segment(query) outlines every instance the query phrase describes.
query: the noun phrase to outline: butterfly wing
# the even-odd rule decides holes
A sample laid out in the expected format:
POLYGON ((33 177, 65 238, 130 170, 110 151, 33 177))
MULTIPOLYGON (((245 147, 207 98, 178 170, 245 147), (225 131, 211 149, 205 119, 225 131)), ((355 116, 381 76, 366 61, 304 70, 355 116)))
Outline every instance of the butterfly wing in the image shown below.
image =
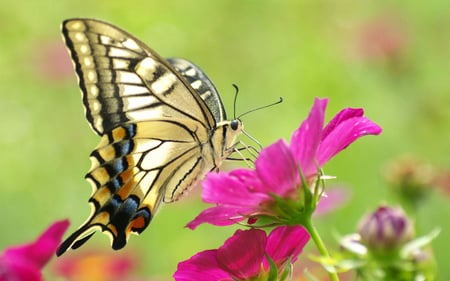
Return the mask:
POLYGON ((162 200, 169 202, 177 199, 182 192, 215 167, 215 155, 211 150, 210 137, 216 126, 216 121, 221 121, 225 116, 222 103, 214 87, 201 70, 189 71, 184 60, 178 59, 172 62, 175 67, 131 35, 120 29, 104 22, 88 19, 74 19, 63 22, 63 34, 74 63, 81 90, 87 119, 96 133, 102 136, 100 143, 91 155, 92 168, 86 176, 93 188, 93 194, 89 201, 93 207, 89 219, 59 247, 57 254, 61 255, 69 248, 77 248, 89 239, 95 230, 104 231, 112 237, 113 249, 123 248, 131 232, 140 233, 146 228, 162 200), (200 83, 199 92, 194 91, 193 87, 197 87, 200 83))
POLYGON ((193 136, 192 132, 198 126, 197 122, 186 122, 186 120, 151 120, 132 124, 119 126, 104 135, 99 145, 91 154, 92 167, 86 178, 93 187, 93 194, 89 200, 92 207, 92 213, 88 220, 62 244, 58 253, 63 253, 68 247, 77 248, 85 242, 84 237, 89 237, 94 230, 102 230, 111 236, 113 249, 120 249, 125 246, 130 233, 141 233, 148 225, 170 187, 173 191, 185 189, 190 186, 206 173, 214 160, 202 154, 201 147, 198 142, 198 137, 207 137, 207 130, 193 136))
POLYGON ((216 122, 218 123, 227 120, 226 112, 223 103, 219 94, 217 90, 212 82, 204 72, 197 66, 193 63, 187 60, 179 58, 168 58, 167 61, 190 83, 192 87, 200 96, 205 102, 209 109, 213 115, 216 122))
POLYGON ((92 19, 72 19, 62 22, 62 32, 73 61, 82 93, 87 119, 94 130, 99 135, 129 121, 139 121, 162 117, 185 118, 196 120, 203 123, 209 128, 215 127, 215 121, 208 108, 199 95, 195 93, 187 81, 164 59, 132 35, 123 30, 108 23, 92 19), (182 110, 178 109, 180 104, 185 105, 182 110))

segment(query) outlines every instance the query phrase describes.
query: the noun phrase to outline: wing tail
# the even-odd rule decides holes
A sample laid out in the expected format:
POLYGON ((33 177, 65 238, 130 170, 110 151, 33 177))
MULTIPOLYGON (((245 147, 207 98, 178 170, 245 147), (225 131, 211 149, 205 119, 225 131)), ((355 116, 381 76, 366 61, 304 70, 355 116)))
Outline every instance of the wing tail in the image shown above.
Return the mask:
POLYGON ((147 227, 151 220, 152 216, 149 208, 140 208, 140 201, 137 196, 132 195, 122 201, 118 196, 114 196, 101 207, 97 206, 91 218, 72 234, 61 244, 56 253, 58 257, 70 249, 77 249, 93 236, 97 230, 108 233, 112 241, 112 249, 117 250, 122 249, 126 244, 131 232, 139 234, 147 227))
POLYGON ((95 234, 95 228, 97 228, 100 226, 92 225, 91 226, 90 221, 88 221, 76 231, 69 236, 59 247, 56 252, 56 256, 61 256, 63 254, 69 249, 75 249, 80 247, 81 246, 95 234))

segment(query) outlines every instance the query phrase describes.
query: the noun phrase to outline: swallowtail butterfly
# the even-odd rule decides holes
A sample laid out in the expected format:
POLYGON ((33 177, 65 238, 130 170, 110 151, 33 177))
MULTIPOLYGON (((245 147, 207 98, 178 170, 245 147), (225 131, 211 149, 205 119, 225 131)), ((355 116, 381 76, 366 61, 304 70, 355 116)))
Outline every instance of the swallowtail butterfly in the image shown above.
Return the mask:
POLYGON ((93 187, 93 192, 89 200, 93 210, 86 222, 63 242, 57 251, 57 255, 63 254, 67 249, 80 247, 98 230, 106 233, 111 237, 113 249, 122 249, 126 244, 130 233, 139 234, 147 227, 162 202, 167 203, 179 199, 183 192, 200 180, 210 171, 217 169, 234 150, 236 138, 244 128, 240 120, 227 121, 223 104, 217 90, 204 72, 191 62, 177 58, 165 59, 129 33, 111 24, 93 19, 75 18, 62 22, 62 33, 74 64, 75 71, 78 77, 86 117, 91 127, 102 139, 90 156, 92 165, 86 177, 93 187))

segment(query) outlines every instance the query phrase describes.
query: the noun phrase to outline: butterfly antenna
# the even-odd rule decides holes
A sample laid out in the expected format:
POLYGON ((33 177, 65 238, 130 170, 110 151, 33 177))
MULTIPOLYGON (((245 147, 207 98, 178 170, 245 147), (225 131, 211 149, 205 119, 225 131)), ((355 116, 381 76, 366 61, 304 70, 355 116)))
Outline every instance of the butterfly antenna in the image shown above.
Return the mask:
POLYGON ((275 105, 279 104, 283 102, 283 98, 281 97, 280 96, 279 100, 273 103, 259 107, 258 107, 250 110, 246 112, 245 112, 237 117, 237 119, 239 119, 244 116, 252 112, 260 110, 266 108, 271 107, 275 105))
POLYGON ((233 83, 232 85, 235 89, 235 94, 233 108, 233 119, 236 120, 236 109, 237 99, 239 91, 239 89, 237 85, 233 83))

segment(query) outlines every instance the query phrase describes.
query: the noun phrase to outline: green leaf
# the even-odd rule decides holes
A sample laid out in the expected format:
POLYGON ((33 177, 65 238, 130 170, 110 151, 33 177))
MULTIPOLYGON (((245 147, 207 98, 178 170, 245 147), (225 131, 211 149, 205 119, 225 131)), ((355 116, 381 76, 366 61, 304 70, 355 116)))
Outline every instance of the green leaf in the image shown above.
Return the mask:
POLYGON ((269 255, 265 254, 266 257, 269 263, 269 275, 267 280, 270 281, 277 281, 278 276, 278 272, 277 268, 275 264, 269 255))
POLYGON ((412 255, 415 251, 424 247, 428 245, 438 236, 440 232, 440 228, 435 228, 437 229, 432 230, 428 235, 422 236, 411 241, 410 241, 403 246, 400 252, 400 254, 402 258, 406 258, 412 255))

